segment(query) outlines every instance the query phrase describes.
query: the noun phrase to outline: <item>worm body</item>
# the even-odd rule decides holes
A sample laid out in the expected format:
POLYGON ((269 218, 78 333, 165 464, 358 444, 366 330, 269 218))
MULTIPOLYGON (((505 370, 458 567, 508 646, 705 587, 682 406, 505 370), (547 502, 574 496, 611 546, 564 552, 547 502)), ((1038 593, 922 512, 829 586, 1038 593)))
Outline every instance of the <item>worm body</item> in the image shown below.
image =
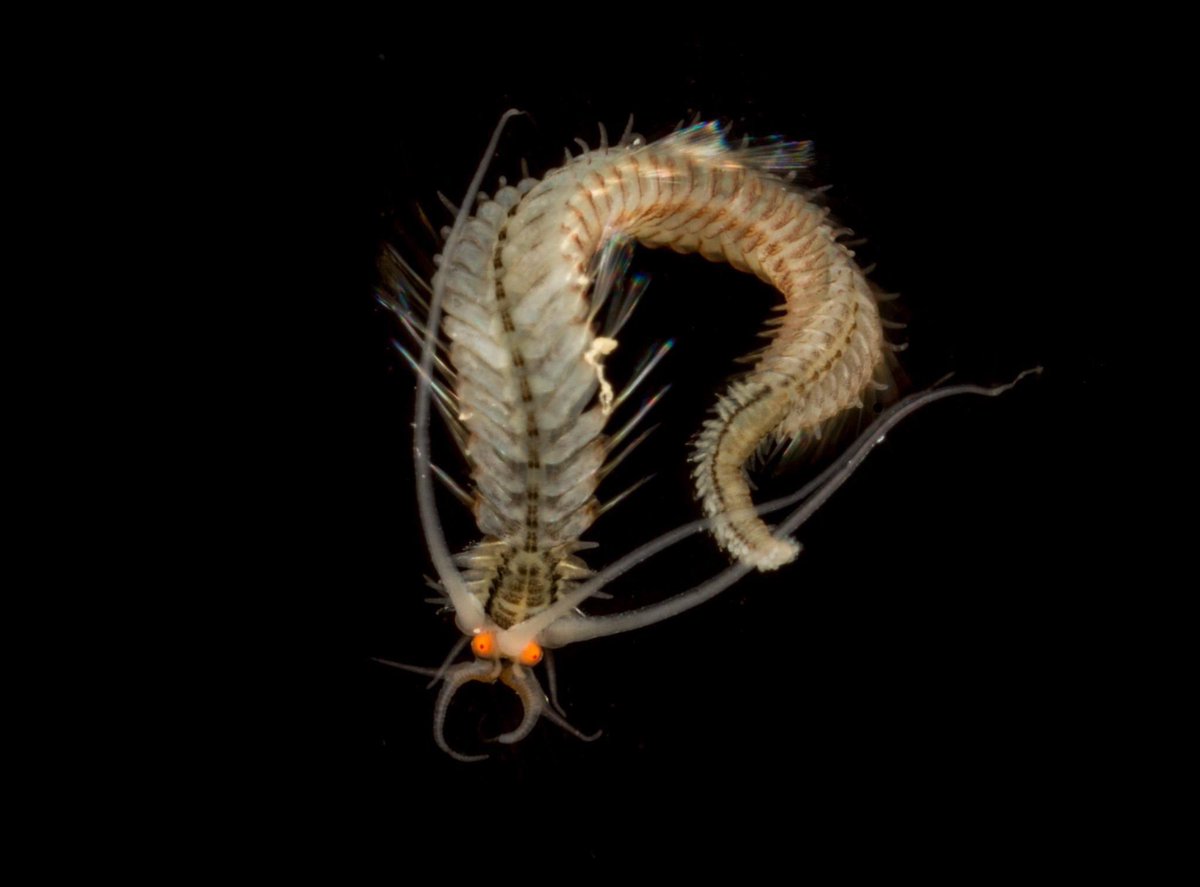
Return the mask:
POLYGON ((517 694, 526 713, 517 728, 496 740, 518 742, 543 715, 582 739, 543 692, 533 671, 547 648, 648 626, 706 601, 752 570, 773 570, 795 558, 800 546, 789 536, 838 488, 899 421, 924 405, 957 393, 997 394, 1011 386, 988 389, 965 385, 923 392, 889 407, 827 471, 793 496, 755 507, 746 475, 746 462, 765 444, 794 445, 821 435, 822 427, 889 384, 882 324, 871 288, 824 211, 786 175, 807 163, 807 145, 785 142, 730 148, 718 126, 709 122, 649 143, 628 133, 615 145, 586 151, 538 180, 528 178, 475 200, 498 130, 448 238, 432 284, 422 284, 399 257, 396 310, 419 343, 417 416, 414 452, 423 525, 442 589, 465 636, 441 670, 406 667, 444 681, 435 711, 435 739, 443 750, 462 761, 476 759, 451 750, 443 735, 444 716, 457 689, 468 681, 503 682, 517 694), (633 243, 698 254, 754 274, 781 293, 780 315, 770 322, 768 345, 752 357, 752 369, 726 387, 693 445, 693 477, 705 517, 648 543, 595 574, 578 555, 592 545, 581 539, 603 508, 595 495, 599 480, 621 455, 616 449, 655 399, 617 433, 606 435, 607 420, 663 353, 617 393, 605 373, 604 363, 644 284, 626 273, 633 243), (577 607, 616 577, 683 538, 707 529, 735 563, 703 584, 646 607, 602 617, 586 616, 577 607), (427 421, 431 399, 441 411, 470 464, 471 484, 465 489, 442 476, 472 509, 483 540, 460 554, 449 556, 432 497, 427 421), (429 293, 424 321, 403 296, 422 287, 429 293), (773 531, 762 514, 797 507, 773 531), (449 666, 469 638, 474 660, 449 666))
POLYGON ((444 258, 446 324, 476 490, 480 531, 505 545, 471 555, 473 591, 489 600, 489 614, 505 627, 545 608, 569 581, 586 573, 572 553, 596 514, 595 486, 606 456, 604 399, 588 408, 602 379, 591 355, 598 336, 593 323, 597 258, 625 240, 692 253, 754 273, 783 294, 783 313, 773 324, 770 341, 746 376, 728 387, 698 439, 694 452, 696 489, 717 541, 738 560, 765 570, 793 560, 798 549, 793 541, 776 539, 754 511, 743 465, 768 438, 795 441, 856 404, 883 374, 883 339, 878 311, 865 278, 821 209, 777 173, 802 162, 803 148, 787 144, 739 152, 727 146, 717 125, 704 123, 650 144, 617 145, 585 153, 538 181, 507 187, 480 205, 455 253, 444 258))

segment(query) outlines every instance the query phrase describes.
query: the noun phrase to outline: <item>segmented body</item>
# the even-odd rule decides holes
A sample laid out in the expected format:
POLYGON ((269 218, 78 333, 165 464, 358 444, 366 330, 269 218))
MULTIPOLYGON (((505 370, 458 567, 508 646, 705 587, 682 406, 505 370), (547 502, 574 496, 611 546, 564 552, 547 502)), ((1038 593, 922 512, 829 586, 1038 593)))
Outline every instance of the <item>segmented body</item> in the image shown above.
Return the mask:
POLYGON ((446 319, 444 325, 458 381, 459 418, 470 434, 466 452, 472 463, 477 524, 489 538, 456 558, 467 584, 496 624, 505 629, 547 608, 571 581, 586 575, 586 568, 572 554, 595 515, 595 474, 603 462, 602 415, 598 406, 583 420, 579 414, 595 388, 595 373, 581 358, 594 337, 589 324, 582 321, 583 300, 561 299, 530 328, 526 301, 508 287, 501 251, 522 196, 535 184, 528 180, 516 188, 506 187, 484 203, 466 226, 459 248, 443 262, 446 319))
POLYGON ((693 253, 752 272, 781 291, 784 311, 750 373, 730 386, 699 436, 693 456, 697 491, 718 543, 743 563, 771 570, 796 556, 795 542, 776 539, 754 511, 743 465, 766 438, 798 439, 860 401, 884 367, 882 329, 872 291, 823 211, 774 171, 796 155, 730 150, 715 125, 696 126, 652 144, 624 145, 587 152, 542 179, 503 188, 468 221, 455 251, 442 261, 445 323, 475 488, 476 518, 486 542, 457 557, 469 587, 497 625, 505 629, 545 609, 588 570, 574 554, 597 512, 595 489, 608 450, 603 435, 606 403, 593 404, 599 377, 592 355, 596 337, 589 298, 596 259, 616 237, 693 253))
POLYGON ((770 570, 794 558, 799 548, 789 537, 823 505, 908 414, 945 398, 965 394, 997 396, 1040 368, 1029 369, 1008 385, 934 387, 888 406, 818 477, 788 496, 754 507, 745 473, 747 460, 765 442, 802 443, 887 381, 882 325, 870 288, 823 211, 779 174, 803 166, 805 147, 791 142, 730 150, 714 124, 696 126, 650 144, 627 139, 571 159, 540 182, 530 179, 481 199, 474 216, 468 214, 506 121, 519 112, 503 114, 451 229, 432 285, 422 284, 400 256, 389 304, 420 345, 419 358, 404 352, 418 373, 413 452, 418 511, 441 589, 464 636, 439 670, 378 660, 435 677, 442 685, 435 705, 434 738, 440 748, 460 761, 480 760, 453 750, 443 732, 454 695, 465 683, 501 681, 517 694, 524 713, 516 728, 495 738, 504 745, 519 742, 543 716, 584 740, 546 696, 533 671, 546 649, 651 626, 708 601, 753 569, 770 570), (752 370, 729 385, 698 436, 692 457, 696 487, 707 517, 653 538, 593 575, 575 553, 590 545, 580 540, 598 514, 597 483, 623 457, 610 452, 652 404, 655 397, 610 441, 602 435, 609 413, 627 397, 660 355, 615 398, 602 364, 639 289, 631 282, 616 320, 597 335, 598 306, 621 285, 631 240, 704 256, 756 274, 783 294, 782 315, 771 323, 770 343, 755 356, 752 370), (690 535, 708 529, 737 562, 694 587, 648 604, 601 616, 583 614, 578 606, 625 572, 690 535), (452 557, 436 511, 428 421, 433 395, 472 465, 473 490, 467 492, 442 472, 442 479, 473 508, 484 541, 452 557), (426 324, 408 305, 421 287, 429 293, 426 324), (451 367, 436 355, 442 314, 451 367), (773 532, 757 515, 790 509, 773 532), (451 664, 468 640, 475 659, 451 664))

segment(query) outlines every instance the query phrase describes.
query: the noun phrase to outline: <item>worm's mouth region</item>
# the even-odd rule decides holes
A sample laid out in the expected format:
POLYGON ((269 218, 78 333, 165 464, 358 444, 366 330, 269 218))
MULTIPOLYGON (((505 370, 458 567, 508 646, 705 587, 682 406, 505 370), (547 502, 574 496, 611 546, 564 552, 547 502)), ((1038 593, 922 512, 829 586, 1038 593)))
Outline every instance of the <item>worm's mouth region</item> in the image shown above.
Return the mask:
MULTIPOLYGON (((442 677, 443 685, 435 705, 434 737, 439 748, 457 760, 470 762, 486 759, 489 755, 466 755, 451 748, 445 737, 446 717, 455 696, 462 687, 471 682, 493 684, 499 681, 514 691, 522 706, 521 721, 514 729, 495 737, 492 741, 504 744, 514 744, 525 738, 543 716, 581 740, 591 741, 601 736, 600 732, 590 735, 584 734, 568 722, 547 697, 530 665, 520 662, 488 657, 460 664, 447 669, 442 677)), ((541 660, 541 651, 538 647, 537 661, 541 660)), ((472 646, 478 656, 478 649, 473 641, 472 646)), ((478 635, 476 641, 487 635, 478 635)))

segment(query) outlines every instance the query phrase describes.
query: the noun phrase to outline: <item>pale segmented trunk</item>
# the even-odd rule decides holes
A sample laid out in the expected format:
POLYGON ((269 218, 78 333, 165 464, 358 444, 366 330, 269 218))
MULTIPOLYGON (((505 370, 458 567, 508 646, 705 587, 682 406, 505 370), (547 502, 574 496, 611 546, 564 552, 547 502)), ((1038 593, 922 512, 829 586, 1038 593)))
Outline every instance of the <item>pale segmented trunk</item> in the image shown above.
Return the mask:
POLYGON ((581 359, 594 337, 582 314, 586 307, 582 300, 557 299, 541 316, 541 327, 533 334, 518 324, 516 316, 523 302, 509 298, 504 279, 500 250, 522 194, 535 184, 526 180, 518 188, 504 187, 469 220, 457 250, 444 258, 445 330, 451 342, 451 359, 457 371, 460 417, 470 434, 467 453, 473 464, 478 527, 491 538, 456 558, 468 585, 503 629, 548 607, 565 585, 588 572, 573 554, 580 536, 594 519, 596 474, 603 462, 604 449, 600 434, 605 419, 598 407, 582 418, 580 413, 595 390, 595 370, 581 359))
POLYGON ((564 583, 585 573, 582 564, 570 554, 596 514, 594 493, 605 450, 600 435, 606 418, 598 405, 584 412, 597 387, 596 367, 586 359, 595 338, 588 309, 589 263, 612 237, 625 237, 726 262, 760 276, 784 294, 787 312, 751 373, 728 389, 699 437, 694 456, 697 488, 719 543, 741 561, 769 570, 795 557, 795 543, 775 540, 753 510, 742 466, 768 434, 794 439, 857 403, 884 361, 878 312, 865 279, 819 209, 786 182, 756 164, 757 153, 727 150, 715 126, 694 127, 651 145, 595 150, 548 174, 542 182, 503 189, 469 223, 461 247, 444 261, 446 322, 477 489, 477 518, 481 530, 496 540, 459 557, 477 594, 486 595, 490 613, 504 628, 547 607, 564 583))

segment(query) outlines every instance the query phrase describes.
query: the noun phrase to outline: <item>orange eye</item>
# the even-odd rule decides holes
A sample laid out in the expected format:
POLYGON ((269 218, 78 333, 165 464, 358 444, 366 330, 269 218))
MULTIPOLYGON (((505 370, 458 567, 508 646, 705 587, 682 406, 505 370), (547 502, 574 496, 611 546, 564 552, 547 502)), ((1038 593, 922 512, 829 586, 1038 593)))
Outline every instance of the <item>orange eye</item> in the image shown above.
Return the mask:
POLYGON ((519 658, 520 663, 529 666, 535 665, 541 661, 543 654, 542 648, 535 642, 530 642, 522 651, 519 658))
POLYGON ((475 636, 471 643, 472 649, 477 656, 483 658, 489 658, 493 656, 495 649, 494 635, 490 632, 484 632, 475 636))

